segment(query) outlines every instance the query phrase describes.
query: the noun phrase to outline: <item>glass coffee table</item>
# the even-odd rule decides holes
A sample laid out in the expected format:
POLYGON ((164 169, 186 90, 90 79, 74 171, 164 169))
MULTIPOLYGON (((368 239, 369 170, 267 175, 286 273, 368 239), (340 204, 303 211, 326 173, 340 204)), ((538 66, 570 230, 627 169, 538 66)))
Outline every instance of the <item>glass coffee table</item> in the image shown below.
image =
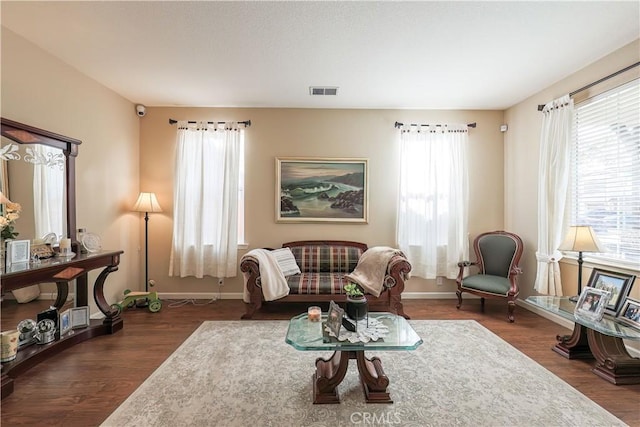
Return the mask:
POLYGON ((369 313, 369 318, 381 323, 389 331, 382 337, 375 341, 352 343, 348 341, 339 341, 334 337, 330 337, 322 330, 328 313, 322 312, 321 321, 310 321, 306 313, 293 317, 290 321, 285 341, 296 349, 302 351, 335 351, 329 359, 317 358, 315 363, 316 370, 312 378, 313 388, 313 404, 340 403, 337 387, 345 377, 350 359, 356 359, 360 379, 367 403, 393 403, 387 389, 389 381, 382 368, 381 360, 377 357, 367 358, 364 353, 371 350, 382 351, 389 351, 414 350, 423 342, 405 318, 391 313, 369 313))

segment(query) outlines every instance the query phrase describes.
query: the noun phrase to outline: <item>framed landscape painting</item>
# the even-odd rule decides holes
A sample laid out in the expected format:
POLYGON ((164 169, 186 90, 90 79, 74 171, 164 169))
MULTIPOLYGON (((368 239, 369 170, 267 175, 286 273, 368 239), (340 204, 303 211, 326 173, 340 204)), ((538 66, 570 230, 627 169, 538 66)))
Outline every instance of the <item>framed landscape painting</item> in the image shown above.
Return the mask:
POLYGON ((368 159, 352 158, 276 158, 276 222, 333 222, 368 223, 368 159))

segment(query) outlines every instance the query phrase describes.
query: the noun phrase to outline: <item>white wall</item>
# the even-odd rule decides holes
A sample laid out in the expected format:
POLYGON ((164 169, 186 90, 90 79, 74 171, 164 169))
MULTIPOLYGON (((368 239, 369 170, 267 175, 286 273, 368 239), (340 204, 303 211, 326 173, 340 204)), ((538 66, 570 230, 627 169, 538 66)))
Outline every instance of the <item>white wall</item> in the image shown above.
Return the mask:
MULTIPOLYGON (((503 228, 503 136, 499 129, 503 119, 502 111, 439 111, 252 108, 248 109, 151 107, 141 122, 141 190, 156 192, 164 212, 152 215, 149 223, 150 255, 150 277, 156 281, 158 291, 165 293, 218 293, 217 281, 213 279, 173 278, 168 276, 172 223, 173 162, 176 128, 168 123, 169 118, 180 120, 252 120, 252 125, 246 132, 246 236, 251 249, 259 247, 278 247, 285 241, 312 239, 334 239, 360 241, 372 246, 381 245, 396 246, 395 236, 399 159, 398 131, 394 127, 395 121, 410 123, 464 123, 477 122, 477 127, 470 129, 470 239, 481 232, 503 228), (369 167, 369 224, 309 224, 275 223, 275 157, 292 157, 367 158, 369 167)), ((435 281, 412 277, 407 284, 408 292, 454 292, 456 282, 450 281, 436 287, 435 281)), ((226 280, 222 293, 241 295, 242 281, 238 270, 238 277, 226 280)), ((247 251, 239 251, 239 258, 247 251)))
MULTIPOLYGON (((105 296, 109 302, 121 299, 123 290, 142 281, 139 269, 139 239, 141 224, 138 215, 130 212, 138 192, 139 174, 139 121, 132 103, 45 52, 2 26, 1 55, 2 71, 1 94, 1 113, 3 117, 78 139, 82 141, 76 163, 77 199, 77 225, 102 236, 103 248, 124 250, 119 270, 110 275, 105 285, 105 296)), ((90 274, 91 282, 98 275, 97 271, 90 274)), ((92 304, 92 313, 99 311, 92 304)))

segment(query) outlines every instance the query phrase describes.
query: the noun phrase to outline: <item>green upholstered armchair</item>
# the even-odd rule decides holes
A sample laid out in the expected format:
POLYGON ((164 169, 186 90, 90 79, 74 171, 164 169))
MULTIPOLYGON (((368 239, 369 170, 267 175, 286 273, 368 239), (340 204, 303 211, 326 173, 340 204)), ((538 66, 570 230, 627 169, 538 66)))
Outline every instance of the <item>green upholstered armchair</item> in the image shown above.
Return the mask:
POLYGON ((522 272, 518 265, 523 251, 523 244, 520 237, 512 233, 504 231, 493 231, 480 234, 474 241, 473 246, 476 256, 476 262, 464 261, 457 263, 460 269, 456 280, 457 284, 458 310, 462 303, 462 292, 468 292, 481 297, 481 307, 483 311, 485 298, 506 298, 508 305, 508 320, 513 323, 514 319, 513 313, 515 306, 515 301, 519 294, 518 277, 522 272), (478 273, 463 277, 465 268, 473 266, 478 268, 478 273))

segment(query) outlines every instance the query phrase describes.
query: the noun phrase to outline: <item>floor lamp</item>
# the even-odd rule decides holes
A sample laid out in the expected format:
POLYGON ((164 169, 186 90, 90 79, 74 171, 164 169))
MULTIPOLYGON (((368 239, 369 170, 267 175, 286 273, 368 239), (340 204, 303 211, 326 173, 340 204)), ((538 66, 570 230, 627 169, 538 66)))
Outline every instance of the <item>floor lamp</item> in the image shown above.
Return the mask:
POLYGON ((570 298, 571 301, 576 302, 578 299, 582 291, 582 276, 583 252, 603 252, 602 247, 594 231, 591 226, 581 225, 576 226, 571 226, 564 241, 558 249, 564 251, 578 252, 578 295, 570 298))
POLYGON ((156 212, 163 212, 157 200, 155 193, 141 192, 133 208, 133 211, 145 213, 145 288, 145 292, 148 292, 149 281, 148 274, 148 230, 149 212, 155 213, 156 212))

